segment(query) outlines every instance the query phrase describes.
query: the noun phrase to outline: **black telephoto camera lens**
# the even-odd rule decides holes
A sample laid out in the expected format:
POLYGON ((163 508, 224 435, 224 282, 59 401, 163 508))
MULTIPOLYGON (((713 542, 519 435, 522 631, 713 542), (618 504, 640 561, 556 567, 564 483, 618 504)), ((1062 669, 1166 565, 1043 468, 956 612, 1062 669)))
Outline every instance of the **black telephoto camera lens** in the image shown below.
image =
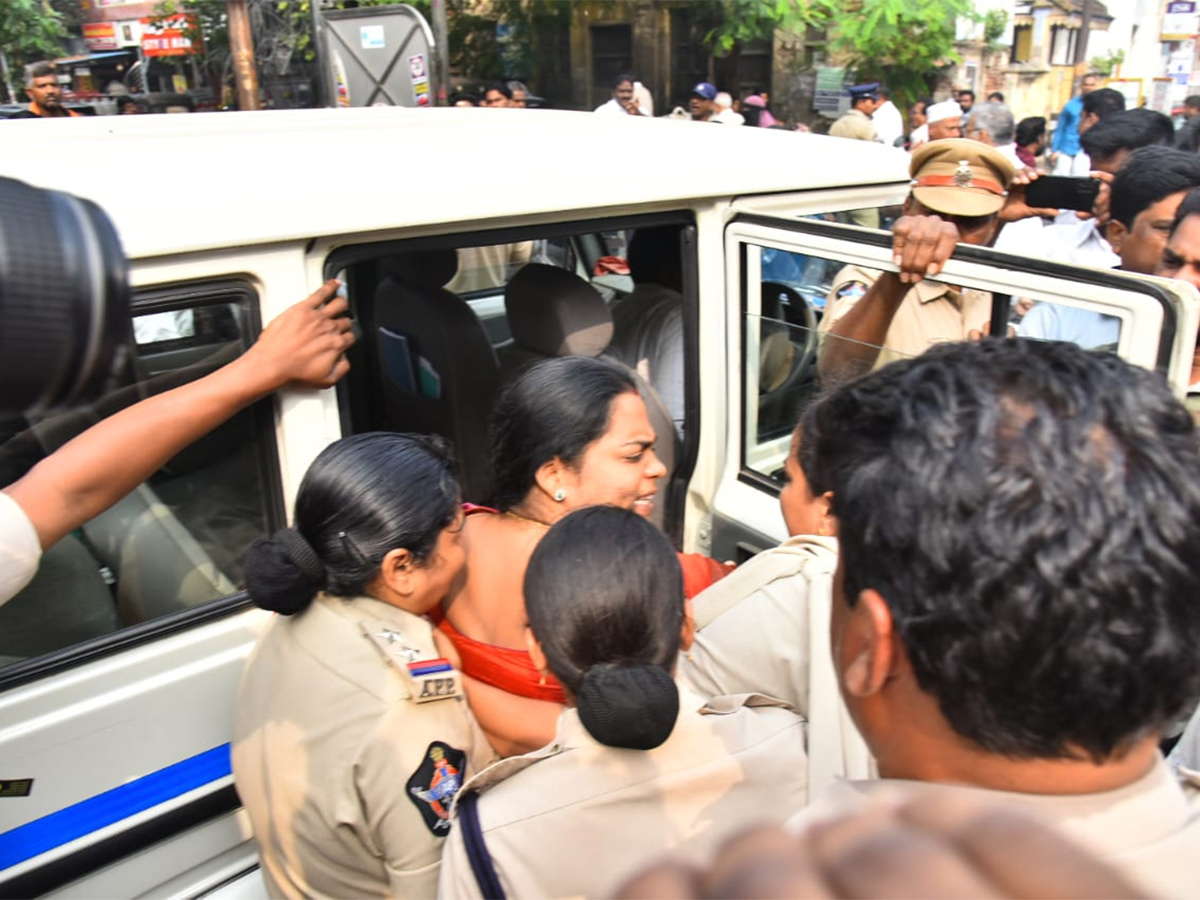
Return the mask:
POLYGON ((91 401, 115 385, 116 375, 125 367, 130 341, 128 266, 111 219, 95 203, 61 192, 36 188, 14 179, 0 178, 0 414, 9 415, 36 412, 91 401))

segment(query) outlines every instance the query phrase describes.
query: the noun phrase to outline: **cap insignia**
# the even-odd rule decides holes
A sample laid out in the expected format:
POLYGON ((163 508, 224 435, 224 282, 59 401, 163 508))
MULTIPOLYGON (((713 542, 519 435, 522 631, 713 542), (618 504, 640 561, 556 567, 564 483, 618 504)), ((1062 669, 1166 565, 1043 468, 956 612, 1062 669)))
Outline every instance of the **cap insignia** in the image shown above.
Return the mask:
POLYGON ((973 174, 969 165, 968 160, 960 160, 953 176, 954 185, 961 188, 968 188, 972 187, 973 174))

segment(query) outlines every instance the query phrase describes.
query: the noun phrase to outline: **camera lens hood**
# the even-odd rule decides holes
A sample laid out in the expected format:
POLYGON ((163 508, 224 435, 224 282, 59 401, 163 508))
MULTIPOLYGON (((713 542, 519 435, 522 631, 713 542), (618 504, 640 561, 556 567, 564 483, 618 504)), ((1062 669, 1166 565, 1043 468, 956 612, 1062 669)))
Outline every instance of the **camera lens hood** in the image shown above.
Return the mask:
POLYGON ((0 178, 0 382, 5 386, 0 404, 6 413, 35 412, 91 400, 111 386, 114 374, 124 365, 130 328, 128 266, 112 222, 96 204, 62 192, 40 189, 12 179, 0 178))

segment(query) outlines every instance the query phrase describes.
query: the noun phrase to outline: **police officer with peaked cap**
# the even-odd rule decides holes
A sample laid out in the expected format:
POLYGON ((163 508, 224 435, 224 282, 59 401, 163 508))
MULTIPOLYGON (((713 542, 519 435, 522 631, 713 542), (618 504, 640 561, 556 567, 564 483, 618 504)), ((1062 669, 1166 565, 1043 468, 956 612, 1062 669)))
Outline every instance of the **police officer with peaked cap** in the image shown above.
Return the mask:
POLYGON ((817 364, 823 377, 850 377, 899 357, 917 355, 938 342, 969 339, 982 333, 991 316, 991 295, 932 280, 959 242, 983 246, 991 245, 999 226, 999 215, 1015 172, 1010 162, 989 146, 962 138, 931 141, 913 153, 910 166, 912 187, 901 218, 893 225, 893 253, 899 272, 882 273, 857 266, 845 266, 834 279, 820 327, 825 336, 817 364))
MULTIPOLYGON (((879 82, 854 86, 847 89, 851 98, 851 109, 832 125, 829 132, 830 136, 877 142, 879 139, 870 117, 880 105, 878 92, 879 82)), ((863 227, 878 228, 880 224, 878 211, 874 209, 853 210, 845 216, 850 223, 863 227)))
POLYGON ((831 136, 870 141, 877 141, 878 137, 871 117, 880 104, 878 92, 879 82, 854 86, 847 89, 851 97, 850 109, 832 125, 829 132, 831 136))

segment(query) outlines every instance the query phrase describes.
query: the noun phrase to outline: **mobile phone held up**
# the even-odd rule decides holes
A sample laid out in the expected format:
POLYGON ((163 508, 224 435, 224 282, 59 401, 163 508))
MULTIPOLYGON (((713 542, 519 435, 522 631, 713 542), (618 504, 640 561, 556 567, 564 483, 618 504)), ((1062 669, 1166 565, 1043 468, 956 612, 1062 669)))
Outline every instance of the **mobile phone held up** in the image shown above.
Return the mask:
POLYGON ((1085 177, 1043 176, 1028 185, 1025 190, 1026 203, 1031 207, 1091 212, 1100 188, 1101 181, 1085 177))

